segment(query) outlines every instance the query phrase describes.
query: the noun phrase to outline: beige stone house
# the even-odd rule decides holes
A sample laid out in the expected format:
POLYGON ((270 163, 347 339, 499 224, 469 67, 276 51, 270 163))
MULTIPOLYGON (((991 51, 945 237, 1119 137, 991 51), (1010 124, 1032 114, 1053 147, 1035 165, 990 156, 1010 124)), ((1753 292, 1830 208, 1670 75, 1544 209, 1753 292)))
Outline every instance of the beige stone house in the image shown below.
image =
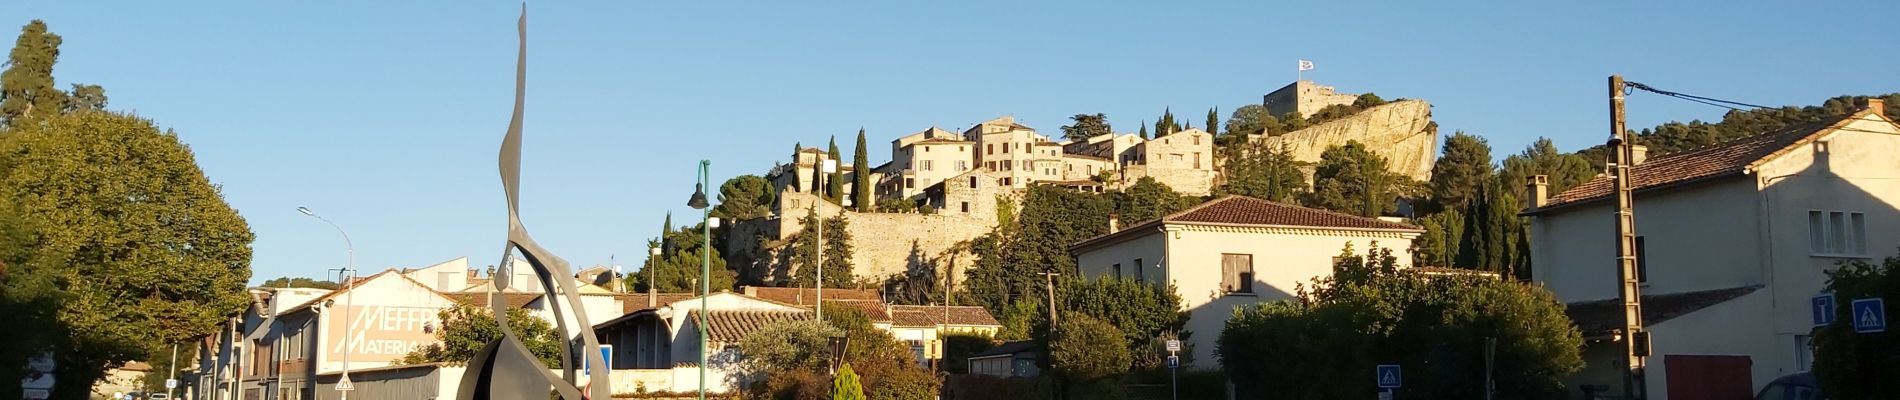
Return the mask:
MULTIPOLYGON (((1738 393, 1745 397, 1777 377, 1807 370, 1812 363, 1810 299, 1821 292, 1828 272, 1839 262, 1894 257, 1900 229, 1900 127, 1881 114, 1884 105, 1877 101, 1855 114, 1639 162, 1631 167, 1637 255, 1644 322, 1651 334, 1652 355, 1648 359, 1649 398, 1681 398, 1690 393, 1738 393)), ((1570 304, 1570 313, 1586 337, 1586 370, 1568 380, 1570 385, 1599 384, 1620 388, 1621 316, 1614 248, 1612 182, 1602 177, 1547 198, 1535 176, 1528 189, 1533 278, 1570 304)), ((1835 299, 1844 308, 1850 299, 1835 299)))
POLYGON ((1188 343, 1199 368, 1219 366, 1214 345, 1234 307, 1293 298, 1297 285, 1331 273, 1334 259, 1348 245, 1360 252, 1375 244, 1392 250, 1399 260, 1410 260, 1410 243, 1424 231, 1411 225, 1240 196, 1227 196, 1189 209, 1119 229, 1111 222, 1111 233, 1084 240, 1069 247, 1085 277, 1121 277, 1175 286, 1190 314, 1186 329, 1194 333, 1188 343))
POLYGON ((934 127, 892 141, 892 161, 874 169, 883 177, 879 185, 880 197, 892 197, 910 199, 920 196, 927 188, 972 170, 975 155, 971 148, 976 144, 950 131, 934 127))

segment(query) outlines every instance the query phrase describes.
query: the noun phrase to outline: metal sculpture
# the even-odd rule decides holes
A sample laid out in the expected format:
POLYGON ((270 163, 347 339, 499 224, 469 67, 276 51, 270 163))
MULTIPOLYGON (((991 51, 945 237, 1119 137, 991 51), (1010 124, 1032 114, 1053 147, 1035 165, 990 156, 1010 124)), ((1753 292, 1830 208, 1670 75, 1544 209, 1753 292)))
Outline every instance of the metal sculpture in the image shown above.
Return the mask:
POLYGON ((551 390, 563 400, 610 399, 610 385, 577 386, 575 347, 577 337, 582 350, 578 359, 594 371, 604 371, 608 369, 601 354, 595 350, 600 346, 585 312, 574 308, 581 304, 573 279, 556 279, 572 276, 568 263, 539 246, 527 232, 518 215, 519 204, 520 166, 525 85, 526 7, 524 3, 518 23, 519 44, 513 113, 499 153, 499 166, 502 183, 507 197, 509 232, 499 273, 493 276, 495 291, 488 294, 490 305, 503 336, 487 344, 470 362, 457 395, 457 400, 522 399, 548 398, 551 390), (562 374, 557 376, 524 346, 510 326, 501 293, 515 284, 511 279, 515 265, 512 259, 516 250, 534 270, 537 280, 549 291, 549 304, 562 338, 562 374), (565 312, 571 312, 582 332, 569 332, 565 312), (561 296, 555 296, 557 287, 561 296))

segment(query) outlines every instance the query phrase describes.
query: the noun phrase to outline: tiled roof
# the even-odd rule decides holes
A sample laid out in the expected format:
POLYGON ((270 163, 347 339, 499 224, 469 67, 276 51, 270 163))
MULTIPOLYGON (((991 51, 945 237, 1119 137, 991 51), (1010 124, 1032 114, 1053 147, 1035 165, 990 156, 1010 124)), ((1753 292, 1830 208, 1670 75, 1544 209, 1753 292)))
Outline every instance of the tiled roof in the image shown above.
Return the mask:
POLYGON ((1209 224, 1302 227, 1348 230, 1371 230, 1423 232, 1421 228, 1413 225, 1269 201, 1245 196, 1229 195, 1176 213, 1134 224, 1119 231, 1101 235, 1080 241, 1070 246, 1071 251, 1107 242, 1115 238, 1131 235, 1143 235, 1153 233, 1152 227, 1163 224, 1209 224))
MULTIPOLYGON (((457 302, 476 307, 490 307, 490 292, 459 292, 444 294, 449 298, 457 302)), ((520 308, 543 296, 539 293, 500 293, 506 305, 511 308, 520 308)))
MULTIPOLYGON (((930 319, 929 325, 941 324, 956 325, 976 325, 1001 326, 985 308, 978 306, 954 306, 904 305, 891 305, 893 313, 903 313, 920 312, 930 319)), ((903 318, 899 316, 898 321, 900 326, 922 326, 920 325, 902 325, 903 318)))
POLYGON ((660 308, 674 302, 691 299, 698 297, 696 293, 657 293, 653 295, 652 302, 653 306, 649 307, 649 295, 642 293, 636 294, 620 294, 615 296, 622 301, 623 315, 639 311, 660 308))
MULTIPOLYGON (((1745 287, 1643 296, 1643 322, 1645 326, 1656 324, 1752 293, 1762 287, 1757 285, 1745 287)), ((1606 334, 1622 327, 1623 321, 1622 303, 1617 298, 1573 303, 1568 305, 1566 312, 1585 336, 1606 334)))
MULTIPOLYGON (((1739 139, 1688 152, 1651 159, 1630 167, 1631 188, 1635 190, 1653 189, 1717 178, 1742 175, 1760 161, 1798 144, 1804 143, 1822 133, 1832 131, 1836 124, 1860 115, 1856 114, 1799 125, 1778 131, 1739 139)), ((1552 196, 1543 206, 1530 212, 1534 214, 1561 206, 1572 205, 1610 197, 1614 190, 1614 181, 1607 176, 1601 176, 1552 196)))
POLYGON ((845 307, 859 310, 866 314, 867 318, 876 323, 889 323, 894 322, 893 317, 882 302, 878 300, 834 300, 828 297, 825 301, 828 305, 845 307))
POLYGON ((1416 226, 1318 209, 1304 207, 1242 196, 1228 196, 1164 217, 1166 222, 1198 222, 1232 224, 1375 229, 1408 230, 1419 230, 1416 226))
MULTIPOLYGON (((811 313, 800 311, 714 310, 709 313, 711 320, 707 323, 708 341, 732 343, 740 341, 744 336, 764 326, 777 322, 812 319, 811 313)), ((689 318, 695 321, 701 320, 699 309, 689 311, 689 318)))
MULTIPOLYGON (((794 305, 812 305, 817 301, 817 290, 812 288, 766 287, 747 286, 743 288, 741 292, 746 295, 772 301, 794 305)), ((881 296, 876 290, 866 289, 856 289, 826 288, 823 296, 827 300, 880 300, 881 296)))
POLYGON ((899 310, 893 309, 891 312, 893 326, 902 327, 932 327, 937 325, 937 319, 923 311, 913 310, 899 310))

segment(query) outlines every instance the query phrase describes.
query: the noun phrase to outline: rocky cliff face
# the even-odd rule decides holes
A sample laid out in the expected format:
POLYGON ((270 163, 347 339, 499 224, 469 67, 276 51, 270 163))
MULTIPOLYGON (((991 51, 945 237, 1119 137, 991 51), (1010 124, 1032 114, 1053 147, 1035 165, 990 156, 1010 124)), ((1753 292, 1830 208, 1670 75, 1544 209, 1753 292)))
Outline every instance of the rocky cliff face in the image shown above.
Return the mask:
POLYGON ((1391 171, 1419 180, 1428 180, 1436 156, 1437 138, 1436 126, 1431 120, 1431 107, 1427 102, 1420 100, 1402 100, 1371 108, 1354 115, 1278 136, 1254 139, 1271 148, 1286 145, 1297 160, 1314 163, 1320 162, 1320 156, 1328 147, 1345 144, 1348 140, 1356 140, 1366 145, 1373 152, 1386 158, 1391 171))

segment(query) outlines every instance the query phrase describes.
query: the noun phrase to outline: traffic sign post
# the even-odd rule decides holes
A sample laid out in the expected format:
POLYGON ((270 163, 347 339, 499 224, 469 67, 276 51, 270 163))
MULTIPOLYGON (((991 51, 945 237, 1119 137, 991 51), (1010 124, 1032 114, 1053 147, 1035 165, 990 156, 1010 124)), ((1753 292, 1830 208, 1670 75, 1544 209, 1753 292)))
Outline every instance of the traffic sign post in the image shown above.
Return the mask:
POLYGON ((1170 373, 1170 380, 1171 398, 1178 399, 1178 393, 1177 374, 1179 366, 1179 358, 1177 354, 1181 349, 1181 341, 1174 339, 1166 340, 1166 350, 1170 353, 1166 360, 1170 373))
POLYGON ((1401 369, 1399 365, 1393 364, 1385 364, 1383 365, 1378 365, 1376 369, 1377 374, 1376 379, 1377 387, 1383 389, 1395 389, 1401 387, 1402 381, 1401 369))
POLYGON ((1835 310, 1835 297, 1830 293, 1826 293, 1811 298, 1810 307, 1813 326, 1818 327, 1828 325, 1833 323, 1836 317, 1835 310))
POLYGON ((346 392, 354 390, 353 384, 346 373, 340 379, 335 386, 335 390, 341 392, 346 392))
POLYGON ((1883 298, 1865 298, 1853 300, 1850 310, 1852 317, 1855 333, 1876 333, 1885 332, 1887 328, 1887 321, 1883 298))

